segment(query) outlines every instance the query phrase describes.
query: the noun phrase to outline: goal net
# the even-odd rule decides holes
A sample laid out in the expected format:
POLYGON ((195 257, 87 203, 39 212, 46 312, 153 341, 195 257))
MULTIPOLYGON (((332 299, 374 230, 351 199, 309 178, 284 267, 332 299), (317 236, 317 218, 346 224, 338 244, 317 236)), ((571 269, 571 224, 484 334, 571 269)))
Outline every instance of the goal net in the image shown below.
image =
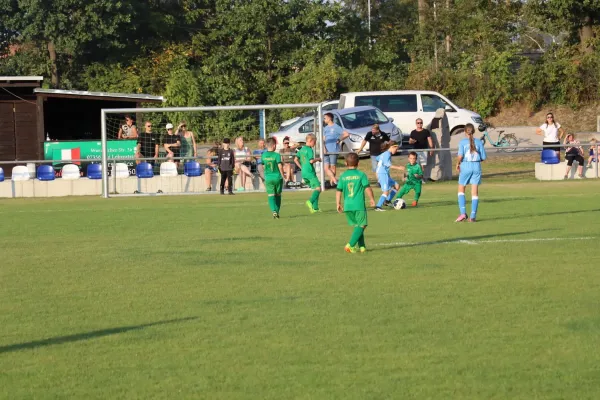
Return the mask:
MULTIPOLYGON (((233 181, 233 191, 264 191, 264 174, 259 160, 263 145, 259 140, 274 137, 277 143, 277 149, 282 155, 289 190, 302 189, 300 175, 293 161, 294 152, 303 145, 307 134, 312 133, 317 137, 316 155, 322 154, 322 112, 320 103, 303 104, 157 108, 103 109, 101 117, 102 129, 102 145, 103 197, 166 194, 200 194, 219 193, 220 175, 213 162, 217 151, 225 138, 231 139, 231 147, 236 153, 236 165, 233 181), (285 137, 290 143, 290 147, 284 146, 285 137)), ((321 183, 324 179, 323 169, 317 164, 317 172, 321 174, 321 183)))

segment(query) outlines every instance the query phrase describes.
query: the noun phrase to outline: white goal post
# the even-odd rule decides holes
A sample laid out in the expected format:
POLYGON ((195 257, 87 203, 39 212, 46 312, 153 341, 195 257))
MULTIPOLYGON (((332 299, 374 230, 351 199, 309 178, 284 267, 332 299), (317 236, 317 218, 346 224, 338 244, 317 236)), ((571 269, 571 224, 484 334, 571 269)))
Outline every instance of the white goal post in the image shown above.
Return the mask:
MULTIPOLYGON (((314 133, 317 139, 317 152, 320 158, 324 154, 323 131, 323 112, 321 103, 304 103, 300 104, 282 104, 223 106, 177 107, 132 108, 101 109, 101 152, 102 174, 102 198, 108 198, 114 196, 131 196, 137 194, 110 194, 109 187, 109 165, 117 161, 127 161, 135 165, 135 157, 109 157, 109 140, 114 143, 111 139, 117 139, 115 129, 119 130, 120 125, 116 121, 120 121, 124 115, 144 115, 144 120, 151 119, 153 114, 158 115, 166 114, 182 118, 204 115, 201 113, 218 112, 255 112, 257 117, 254 128, 259 128, 264 138, 268 138, 267 130, 266 111, 285 110, 302 109, 312 109, 315 114, 314 133)), ((325 172, 323 167, 319 170, 322 191, 325 187, 325 172)), ((137 126, 138 134, 145 128, 137 126)), ((172 119, 173 124, 177 122, 172 119)), ((165 122, 164 117, 161 123, 165 122)))

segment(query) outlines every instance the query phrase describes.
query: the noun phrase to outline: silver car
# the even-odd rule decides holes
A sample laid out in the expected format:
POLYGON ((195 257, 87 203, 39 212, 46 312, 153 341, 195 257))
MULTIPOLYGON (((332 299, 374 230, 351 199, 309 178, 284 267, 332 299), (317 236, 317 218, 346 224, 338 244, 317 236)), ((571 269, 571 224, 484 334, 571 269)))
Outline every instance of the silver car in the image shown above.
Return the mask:
MULTIPOLYGON (((401 145, 405 138, 400 130, 393 124, 393 120, 386 117, 378 108, 370 106, 362 106, 344 109, 330 110, 326 112, 333 114, 334 119, 334 123, 342 127, 343 131, 348 132, 349 136, 342 143, 342 152, 354 151, 360 148, 361 143, 374 124, 379 124, 380 130, 390 136, 391 140, 397 141, 401 145)), ((268 135, 275 138, 277 142, 277 149, 283 148, 283 138, 287 136, 293 143, 304 144, 307 133, 314 133, 314 117, 303 117, 288 126, 284 130, 268 135)), ((363 151, 368 151, 369 147, 368 142, 363 151)))

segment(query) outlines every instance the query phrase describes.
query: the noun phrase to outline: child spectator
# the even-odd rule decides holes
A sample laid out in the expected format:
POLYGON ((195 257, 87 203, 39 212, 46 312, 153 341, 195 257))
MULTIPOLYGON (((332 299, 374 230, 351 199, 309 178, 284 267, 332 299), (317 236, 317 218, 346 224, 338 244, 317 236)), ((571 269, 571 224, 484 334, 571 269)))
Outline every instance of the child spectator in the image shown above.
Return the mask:
POLYGON ((596 154, 597 139, 593 138, 590 141, 589 157, 587 163, 588 167, 591 167, 591 163, 594 162, 598 162, 598 154, 596 154))
POLYGON ((233 172, 235 165, 235 155, 234 151, 230 147, 230 138, 224 138, 223 141, 222 148, 218 150, 217 157, 217 162, 221 176, 220 187, 220 194, 224 196, 225 183, 227 180, 228 191, 229 195, 233 195, 233 181, 232 183, 233 172))
POLYGON ((284 175, 282 165, 281 155, 275 151, 276 143, 273 138, 269 138, 267 144, 268 150, 262 153, 261 158, 262 165, 264 165, 265 179, 265 188, 268 195, 268 201, 272 212, 273 218, 278 219, 281 205, 281 195, 283 187, 284 175))
POLYGON ((567 165, 564 177, 564 179, 568 179, 568 176, 572 168, 573 161, 577 161, 579 165, 577 171, 579 178, 585 178, 585 175, 583 173, 584 153, 579 141, 575 140, 574 134, 568 134, 565 139, 564 144, 570 146, 566 148, 566 155, 567 165))
POLYGON ((405 170, 401 167, 394 166, 393 167, 391 157, 398 151, 399 145, 394 141, 387 142, 386 151, 385 151, 377 157, 377 166, 376 171, 379 184, 382 190, 382 194, 375 208, 375 211, 386 211, 382 208, 384 204, 388 204, 395 195, 399 189, 399 184, 391 178, 389 171, 390 169, 405 170))
POLYGON ((370 188, 368 179, 365 173, 357 169, 359 162, 358 154, 350 153, 345 156, 345 162, 348 169, 340 176, 338 183, 336 195, 336 208, 339 213, 344 212, 349 225, 355 227, 349 242, 345 245, 344 250, 349 253, 356 253, 357 244, 361 253, 366 253, 366 246, 364 236, 364 232, 368 224, 367 217, 367 212, 365 206, 365 192, 369 198, 370 204, 372 208, 375 204, 372 188, 370 188), (344 200, 343 209, 341 202, 342 194, 344 200))
POLYGON ((411 205, 416 208, 421 194, 422 184, 423 170, 421 165, 417 161, 417 152, 410 152, 408 159, 409 163, 405 169, 407 177, 406 181, 400 190, 397 195, 398 198, 401 198, 410 191, 414 190, 414 200, 411 205))
POLYGON ((314 166, 314 163, 322 160, 314 157, 314 147, 316 143, 316 138, 314 134, 308 134, 306 137, 306 145, 301 148, 297 153, 294 159, 294 161, 301 170, 302 178, 305 184, 307 184, 313 191, 310 199, 305 202, 311 213, 319 212, 320 211, 318 202, 321 190, 321 185, 317 177, 314 166))
POLYGON ((217 142, 214 147, 208 150, 206 156, 205 178, 206 186, 206 191, 212 191, 212 175, 218 172, 218 160, 216 159, 219 149, 220 144, 217 142))
POLYGON ((255 158, 256 166, 256 170, 259 175, 260 179, 264 182, 265 182, 265 177, 264 166, 262 162, 262 154, 267 151, 265 147, 265 140, 261 138, 258 142, 258 149, 253 151, 253 157, 255 158))

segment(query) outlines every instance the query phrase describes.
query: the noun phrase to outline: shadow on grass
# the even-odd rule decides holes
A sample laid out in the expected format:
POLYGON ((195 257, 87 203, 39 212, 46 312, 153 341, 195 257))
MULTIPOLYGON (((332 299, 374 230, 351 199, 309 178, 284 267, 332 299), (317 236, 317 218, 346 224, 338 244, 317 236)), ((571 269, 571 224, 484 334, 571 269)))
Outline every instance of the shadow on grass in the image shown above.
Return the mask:
POLYGON ((531 217, 540 217, 562 215, 566 215, 584 213, 596 212, 600 211, 600 208, 594 208, 596 209, 579 210, 575 210, 569 211, 569 210, 553 212, 543 213, 545 212, 523 214, 509 215, 489 218, 485 218, 485 221, 503 220, 524 218, 531 217))
POLYGON ((498 176, 502 177, 506 176, 523 175, 530 174, 528 175, 534 176, 535 172, 535 171, 530 169, 528 170, 513 171, 507 172, 499 172, 483 174, 482 175, 483 178, 487 178, 498 177, 498 176))
POLYGON ((63 336, 28 342, 14 344, 0 347, 0 354, 16 351, 63 344, 94 339, 98 338, 127 332, 131 331, 144 329, 149 327, 195 320, 199 317, 186 317, 188 318, 173 319, 138 325, 118 327, 99 330, 71 335, 63 336))
MULTIPOLYGON (((488 204, 508 202, 521 201, 533 200, 535 197, 508 197, 504 198, 484 199, 483 198, 482 202, 488 204)), ((423 202, 423 206, 447 206, 452 205, 457 206, 457 200, 443 200, 441 201, 423 202)))
POLYGON ((443 244, 448 244, 495 238, 510 236, 530 234, 538 232, 547 232, 550 230, 534 230, 530 231, 514 232, 496 234, 492 234, 472 236, 455 238, 432 241, 412 243, 390 243, 389 245, 383 244, 373 248, 369 248, 369 252, 383 251, 401 248, 407 248, 423 246, 443 244))

